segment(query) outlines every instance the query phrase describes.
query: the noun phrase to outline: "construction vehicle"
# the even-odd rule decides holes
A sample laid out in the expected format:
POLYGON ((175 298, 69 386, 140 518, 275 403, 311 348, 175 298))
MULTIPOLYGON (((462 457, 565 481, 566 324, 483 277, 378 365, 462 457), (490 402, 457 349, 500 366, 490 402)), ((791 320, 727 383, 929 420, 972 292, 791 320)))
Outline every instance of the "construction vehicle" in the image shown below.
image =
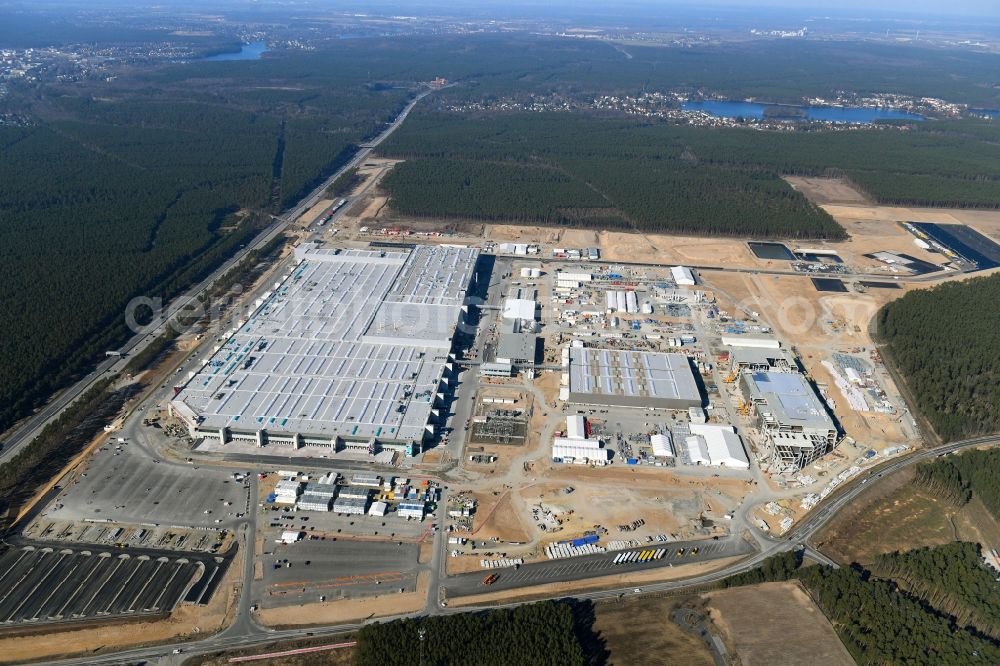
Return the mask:
POLYGON ((499 577, 499 574, 494 573, 485 577, 482 583, 484 585, 491 585, 497 581, 499 577))
POLYGON ((730 384, 735 382, 737 378, 737 374, 734 372, 729 375, 723 379, 724 382, 730 384))

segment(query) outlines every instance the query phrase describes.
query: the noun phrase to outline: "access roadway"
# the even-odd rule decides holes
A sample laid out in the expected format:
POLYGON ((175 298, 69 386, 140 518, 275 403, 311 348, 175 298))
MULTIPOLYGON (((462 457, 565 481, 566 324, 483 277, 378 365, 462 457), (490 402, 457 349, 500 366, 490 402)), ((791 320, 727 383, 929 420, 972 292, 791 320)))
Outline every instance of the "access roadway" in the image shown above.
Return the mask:
MULTIPOLYGON (((426 89, 417 94, 383 130, 377 137, 361 145, 353 158, 339 169, 288 212, 274 219, 271 224, 206 278, 170 303, 159 317, 139 330, 130 340, 117 350, 121 354, 109 357, 97 364, 94 370, 54 398, 41 409, 12 430, 7 437, 0 455, 0 463, 10 460, 24 446, 35 438, 45 426, 54 420, 81 395, 101 379, 119 374, 128 363, 127 355, 139 353, 163 333, 173 317, 191 305, 217 281, 251 252, 264 246, 304 213, 322 199, 326 189, 340 176, 363 163, 375 149, 399 128, 417 103, 434 90, 426 89)), ((339 217, 349 206, 345 205, 340 208, 335 217, 339 217)))
MULTIPOLYGON (((570 596, 579 599, 599 600, 643 593, 677 591, 717 582, 727 577, 754 569, 769 557, 790 550, 804 548, 806 555, 827 564, 836 564, 805 543, 865 490, 887 476, 915 464, 964 449, 1000 443, 1000 436, 986 436, 957 442, 916 452, 900 459, 888 461, 846 484, 816 508, 787 535, 780 539, 766 538, 770 545, 749 557, 717 571, 677 580, 600 591, 553 595, 553 599, 570 596)), ((202 640, 123 650, 103 656, 96 655, 48 662, 62 666, 104 666, 162 658, 163 663, 181 663, 171 655, 173 649, 182 649, 184 657, 314 636, 329 636, 358 630, 365 622, 277 631, 262 627, 254 622, 249 611, 249 595, 242 595, 237 618, 229 628, 202 640)), ((450 614, 477 610, 478 606, 452 607, 441 605, 435 600, 419 613, 402 615, 398 617, 433 614, 450 614)), ((244 588, 248 590, 253 574, 252 565, 244 564, 244 588)), ((492 608, 518 606, 521 602, 488 605, 492 608)), ((252 535, 247 534, 243 545, 253 544, 252 535)), ((442 563, 436 562, 433 568, 437 571, 442 563)), ((529 585, 536 585, 546 581, 532 581, 529 585)), ((431 589, 432 598, 437 595, 437 590, 431 589)), ((585 574, 581 579, 593 577, 585 574)))

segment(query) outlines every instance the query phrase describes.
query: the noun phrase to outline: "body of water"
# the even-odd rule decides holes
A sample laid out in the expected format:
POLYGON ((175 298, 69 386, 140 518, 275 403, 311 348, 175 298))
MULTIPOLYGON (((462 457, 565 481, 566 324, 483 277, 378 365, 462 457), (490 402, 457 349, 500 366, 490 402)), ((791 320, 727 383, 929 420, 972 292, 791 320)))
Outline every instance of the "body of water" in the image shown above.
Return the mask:
POLYGON ((263 53, 267 51, 267 47, 266 42, 256 42, 248 44, 243 44, 239 52, 224 53, 218 54, 204 58, 205 61, 232 61, 255 60, 260 59, 263 53))
MULTIPOLYGON (((869 123, 881 120, 923 120, 922 116, 895 109, 856 107, 831 107, 804 106, 791 108, 801 109, 804 113, 803 119, 822 121, 853 123, 869 123)), ((718 117, 736 118, 738 117, 760 119, 765 118, 765 109, 772 105, 751 102, 731 101, 704 101, 700 102, 686 102, 681 105, 684 110, 702 111, 718 117)))

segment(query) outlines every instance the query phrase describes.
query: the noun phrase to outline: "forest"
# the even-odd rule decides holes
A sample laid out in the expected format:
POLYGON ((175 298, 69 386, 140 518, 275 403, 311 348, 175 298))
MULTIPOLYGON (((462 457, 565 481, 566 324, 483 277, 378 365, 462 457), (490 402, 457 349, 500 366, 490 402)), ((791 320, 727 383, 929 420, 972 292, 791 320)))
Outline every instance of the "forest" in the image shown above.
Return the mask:
POLYGON ((744 585, 770 581, 794 579, 800 581, 832 624, 858 664, 991 664, 1000 661, 1000 642, 964 620, 974 618, 978 621, 995 615, 995 609, 989 612, 983 607, 995 602, 995 584, 984 588, 986 578, 993 579, 979 560, 972 544, 952 544, 933 549, 925 549, 887 556, 877 564, 887 572, 884 576, 856 565, 836 569, 822 565, 798 567, 795 558, 786 553, 766 560, 760 569, 735 576, 723 582, 723 586, 744 585))
POLYGON ((400 663, 420 663, 437 666, 453 664, 475 664, 479 666, 568 666, 585 664, 584 651, 577 636, 573 608, 567 603, 546 601, 512 608, 470 613, 425 617, 364 625, 357 634, 356 666, 381 666, 400 663))
POLYGON ((993 208, 1000 206, 1000 166, 993 154, 1000 132, 985 122, 930 122, 915 131, 876 129, 847 132, 764 132, 740 128, 710 128, 581 114, 467 114, 419 112, 381 149, 384 155, 406 159, 384 181, 394 212, 404 215, 542 224, 633 228, 642 231, 686 232, 741 236, 841 239, 845 233, 830 217, 788 186, 780 175, 846 176, 880 203, 993 208))
POLYGON ((520 115, 470 118, 425 113, 416 115, 381 149, 384 155, 406 159, 383 180, 394 212, 407 215, 524 223, 627 228, 650 232, 684 232, 761 237, 842 238, 846 235, 827 213, 812 204, 771 171, 742 164, 713 163, 698 156, 674 127, 649 125, 634 121, 601 119, 575 115, 520 115))
POLYGON ((954 617, 960 625, 970 625, 994 638, 1000 638, 1000 587, 996 582, 997 572, 984 566, 976 543, 956 542, 933 548, 926 547, 903 553, 896 552, 880 555, 872 568, 881 576, 892 578, 905 587, 908 592, 926 601, 934 607, 954 617))
POLYGON ((883 307, 876 317, 877 334, 884 346, 883 350, 889 360, 898 368, 917 407, 943 441, 952 441, 1000 431, 1000 324, 1000 274, 967 280, 944 283, 928 290, 913 291, 883 307))
MULTIPOLYGON (((6 306, 0 332, 0 432, 129 336, 122 315, 130 299, 138 295, 168 299, 206 275, 270 222, 270 215, 290 206, 349 158, 354 144, 376 132, 407 101, 406 89, 370 89, 366 84, 338 85, 339 71, 330 68, 295 78, 296 91, 278 91, 247 84, 257 80, 252 64, 204 62, 142 71, 103 86, 99 97, 85 87, 55 85, 38 89, 21 100, 38 124, 26 128, 0 127, 0 257, 6 277, 0 285, 0 299, 6 306)), ((285 77, 305 64, 284 61, 285 77)))
POLYGON ((995 519, 1000 520, 1000 448, 991 448, 980 450, 970 450, 921 463, 916 467, 916 478, 918 482, 933 490, 935 494, 957 506, 961 506, 970 501, 974 496, 980 499, 985 507, 995 519))

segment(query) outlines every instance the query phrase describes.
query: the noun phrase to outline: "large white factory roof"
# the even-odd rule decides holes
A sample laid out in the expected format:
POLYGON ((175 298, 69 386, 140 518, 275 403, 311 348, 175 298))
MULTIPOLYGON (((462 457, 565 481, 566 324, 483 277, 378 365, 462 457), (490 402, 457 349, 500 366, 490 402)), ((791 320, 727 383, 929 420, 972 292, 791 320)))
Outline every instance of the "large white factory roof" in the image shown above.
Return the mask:
POLYGON ((383 250, 297 249, 298 266, 185 385, 175 400, 194 414, 200 430, 228 427, 234 431, 311 435, 328 439, 334 436, 420 442, 429 418, 478 253, 476 249, 419 246, 411 251, 383 250))
POLYGON ((815 392, 804 377, 798 373, 778 372, 755 372, 745 375, 745 384, 748 388, 751 400, 764 400, 767 406, 762 409, 768 412, 775 421, 790 426, 797 426, 829 430, 833 430, 835 426, 815 392))
POLYGON ((578 402, 643 407, 660 407, 678 409, 702 405, 701 395, 687 357, 680 354, 571 347, 569 351, 569 385, 571 401, 578 402))

